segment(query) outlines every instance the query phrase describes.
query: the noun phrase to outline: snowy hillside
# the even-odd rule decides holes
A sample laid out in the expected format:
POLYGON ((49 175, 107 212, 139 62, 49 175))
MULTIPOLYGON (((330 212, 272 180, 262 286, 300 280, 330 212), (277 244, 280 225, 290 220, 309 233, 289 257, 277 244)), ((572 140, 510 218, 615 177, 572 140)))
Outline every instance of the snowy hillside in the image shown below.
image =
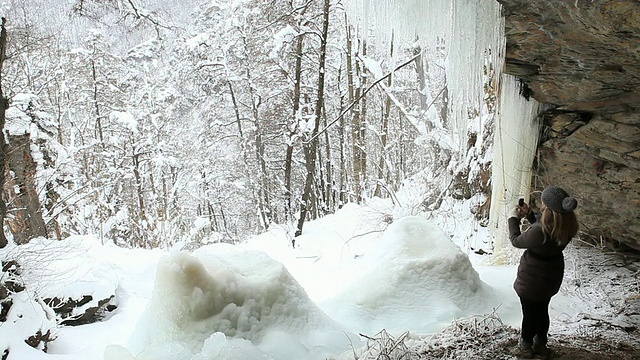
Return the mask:
MULTIPOLYGON (((41 274, 26 271, 22 277, 34 292, 73 297, 78 294, 115 292, 116 309, 98 323, 54 328, 57 339, 49 344, 48 354, 32 348, 13 335, 17 329, 40 324, 46 316, 22 316, 31 307, 48 308, 25 299, 24 306, 12 308, 10 318, 16 319, 14 328, 9 321, 0 328, 0 341, 9 342, 10 359, 210 359, 220 355, 225 359, 354 359, 355 353, 366 352, 368 339, 385 330, 393 337, 402 336, 412 349, 424 348, 434 334, 472 316, 495 316, 505 325, 517 328, 521 319, 518 299, 511 287, 515 274, 515 265, 491 266, 491 256, 479 256, 465 248, 466 230, 447 233, 434 221, 415 216, 397 218, 390 224, 380 220, 380 209, 364 206, 348 205, 334 215, 308 224, 308 233, 291 246, 289 229, 279 227, 239 245, 212 244, 193 251, 130 250, 102 244, 92 237, 74 237, 60 242, 38 241, 3 251, 3 255, 16 256, 24 262, 39 261, 41 274), (50 282, 39 281, 45 272, 50 282)), ((632 300, 633 288, 623 287, 625 267, 610 267, 581 260, 588 248, 571 248, 568 256, 569 270, 561 293, 553 299, 551 306, 552 325, 551 339, 588 333, 599 334, 603 329, 595 324, 637 327, 638 316, 625 316, 620 307, 632 300)), ((456 220, 468 226, 472 222, 469 216, 456 220)), ((506 340, 516 341, 515 332, 506 340)), ((600 252, 593 254, 605 259, 600 252)))

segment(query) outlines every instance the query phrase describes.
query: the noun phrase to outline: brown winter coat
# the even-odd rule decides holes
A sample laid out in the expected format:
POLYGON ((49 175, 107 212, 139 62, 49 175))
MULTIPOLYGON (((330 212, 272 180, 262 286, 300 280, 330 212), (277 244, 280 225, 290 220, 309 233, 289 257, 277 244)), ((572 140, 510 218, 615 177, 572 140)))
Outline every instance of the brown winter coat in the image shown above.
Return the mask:
POLYGON ((546 301, 558 292, 564 275, 564 262, 563 251, 566 246, 558 246, 555 241, 544 237, 541 226, 531 212, 527 217, 532 224, 523 234, 520 230, 520 220, 514 216, 508 219, 510 241, 514 247, 526 249, 521 257, 514 286, 515 290, 520 298, 531 301, 546 301))

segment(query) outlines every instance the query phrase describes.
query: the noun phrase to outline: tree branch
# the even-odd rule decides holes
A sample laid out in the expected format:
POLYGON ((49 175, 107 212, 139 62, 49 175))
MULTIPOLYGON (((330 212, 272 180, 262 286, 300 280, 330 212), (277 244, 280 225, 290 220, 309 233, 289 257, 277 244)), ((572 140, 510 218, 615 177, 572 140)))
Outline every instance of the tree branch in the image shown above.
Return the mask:
POLYGON ((417 54, 395 68, 384 76, 378 79, 363 91, 363 93, 341 112, 338 117, 331 121, 327 126, 305 142, 305 143, 309 143, 314 140, 320 135, 327 131, 331 126, 337 122, 363 98, 364 98, 369 91, 378 84, 390 76, 395 72, 400 69, 412 63, 421 54, 417 54))

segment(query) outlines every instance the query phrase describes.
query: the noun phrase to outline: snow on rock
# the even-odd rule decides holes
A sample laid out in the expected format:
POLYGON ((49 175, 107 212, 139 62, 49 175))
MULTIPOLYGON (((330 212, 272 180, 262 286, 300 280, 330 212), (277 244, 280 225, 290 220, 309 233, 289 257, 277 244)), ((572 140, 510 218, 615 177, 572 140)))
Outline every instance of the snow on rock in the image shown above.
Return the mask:
POLYGON ((226 244, 212 244, 199 249, 193 253, 177 252, 163 258, 158 265, 155 287, 147 309, 138 323, 129 344, 128 350, 118 346, 109 346, 105 352, 105 360, 118 359, 206 359, 223 354, 225 359, 268 359, 274 357, 278 359, 323 359, 337 350, 348 350, 350 341, 358 342, 355 336, 350 340, 338 325, 321 311, 308 297, 305 291, 283 266, 262 252, 242 249, 226 244), (279 343, 287 343, 287 347, 273 346, 279 343))
POLYGON ((154 60, 158 58, 157 53, 161 46, 161 42, 157 39, 153 39, 141 43, 128 50, 127 55, 127 60, 142 61, 150 61, 154 60))
POLYGON ((86 307, 96 306, 99 300, 106 299, 115 294, 118 282, 118 276, 119 269, 104 259, 104 250, 102 245, 93 237, 72 236, 62 241, 58 241, 42 238, 37 238, 24 245, 10 247, 0 253, 8 259, 15 259, 22 267, 21 278, 27 287, 32 289, 42 298, 81 299, 86 295, 92 296, 93 301, 86 303, 86 307))
MULTIPOLYGON (((90 236, 74 236, 61 241, 38 238, 19 246, 12 243, 0 250, 0 257, 4 261, 16 261, 20 266, 20 280, 24 283, 29 301, 22 306, 18 303, 14 311, 32 311, 21 315, 20 320, 14 324, 22 330, 37 332, 37 325, 41 326, 43 334, 56 326, 56 320, 82 319, 82 323, 102 318, 108 321, 73 327, 57 327, 53 333, 57 338, 48 344, 48 353, 57 355, 74 353, 77 359, 101 359, 105 344, 117 341, 131 331, 122 323, 136 319, 140 311, 136 311, 138 292, 146 293, 144 280, 135 284, 135 288, 125 280, 125 288, 120 286, 123 275, 134 276, 151 261, 157 261, 159 251, 152 252, 118 248, 111 243, 101 244, 99 240, 90 236), (110 308, 115 311, 108 313, 102 312, 106 306, 110 308), (81 305, 70 308, 68 304, 81 305), (56 314, 49 306, 55 307, 56 314), (123 312, 128 318, 122 318, 123 312)), ((23 346, 25 339, 8 323, 0 324, 0 342, 5 341, 12 349, 9 359, 44 359, 44 353, 23 346)), ((154 278, 147 276, 146 280, 154 278)))
POLYGON ((332 317, 360 325, 360 330, 365 330, 374 334, 383 329, 390 331, 431 331, 440 324, 444 327, 457 317, 465 316, 474 311, 490 311, 492 307, 499 305, 489 286, 482 282, 466 254, 462 252, 438 226, 421 217, 410 216, 399 219, 389 226, 377 244, 372 244, 372 251, 364 255, 363 260, 372 264, 369 271, 345 291, 344 295, 330 301, 337 312, 332 317), (397 324, 403 328, 390 328, 390 324, 397 324))
POLYGON ((209 33, 202 33, 194 36, 190 38, 185 40, 185 43, 189 50, 193 51, 194 50, 201 45, 204 44, 208 45, 212 37, 213 36, 209 33))
MULTIPOLYGON (((50 309, 45 305, 35 299, 34 294, 28 291, 21 291, 12 295, 10 299, 11 303, 7 314, 6 321, 1 323, 0 340, 0 349, 5 349, 9 348, 11 352, 15 351, 19 351, 16 345, 30 347, 24 341, 40 332, 41 334, 50 333, 50 338, 55 338, 56 327, 55 320, 50 317, 50 309)), ((42 350, 43 343, 36 345, 42 350)))

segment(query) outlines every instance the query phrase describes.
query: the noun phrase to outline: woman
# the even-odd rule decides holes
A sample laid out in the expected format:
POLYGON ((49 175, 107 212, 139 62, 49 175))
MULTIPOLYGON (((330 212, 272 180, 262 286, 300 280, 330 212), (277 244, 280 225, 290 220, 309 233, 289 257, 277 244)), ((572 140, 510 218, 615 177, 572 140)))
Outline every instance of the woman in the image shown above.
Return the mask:
POLYGON ((563 189, 551 185, 543 190, 541 198, 542 202, 540 213, 536 216, 527 204, 515 207, 508 220, 510 242, 514 247, 526 249, 521 257, 514 286, 516 292, 520 298, 523 316, 521 334, 519 345, 521 356, 531 358, 536 354, 548 357, 547 338, 550 322, 548 309, 551 298, 558 292, 564 275, 564 262, 563 251, 569 242, 576 234, 578 230, 578 224, 574 211, 577 206, 577 200, 566 193, 563 189), (525 216, 532 225, 525 232, 521 233, 520 228, 520 221, 525 216))

